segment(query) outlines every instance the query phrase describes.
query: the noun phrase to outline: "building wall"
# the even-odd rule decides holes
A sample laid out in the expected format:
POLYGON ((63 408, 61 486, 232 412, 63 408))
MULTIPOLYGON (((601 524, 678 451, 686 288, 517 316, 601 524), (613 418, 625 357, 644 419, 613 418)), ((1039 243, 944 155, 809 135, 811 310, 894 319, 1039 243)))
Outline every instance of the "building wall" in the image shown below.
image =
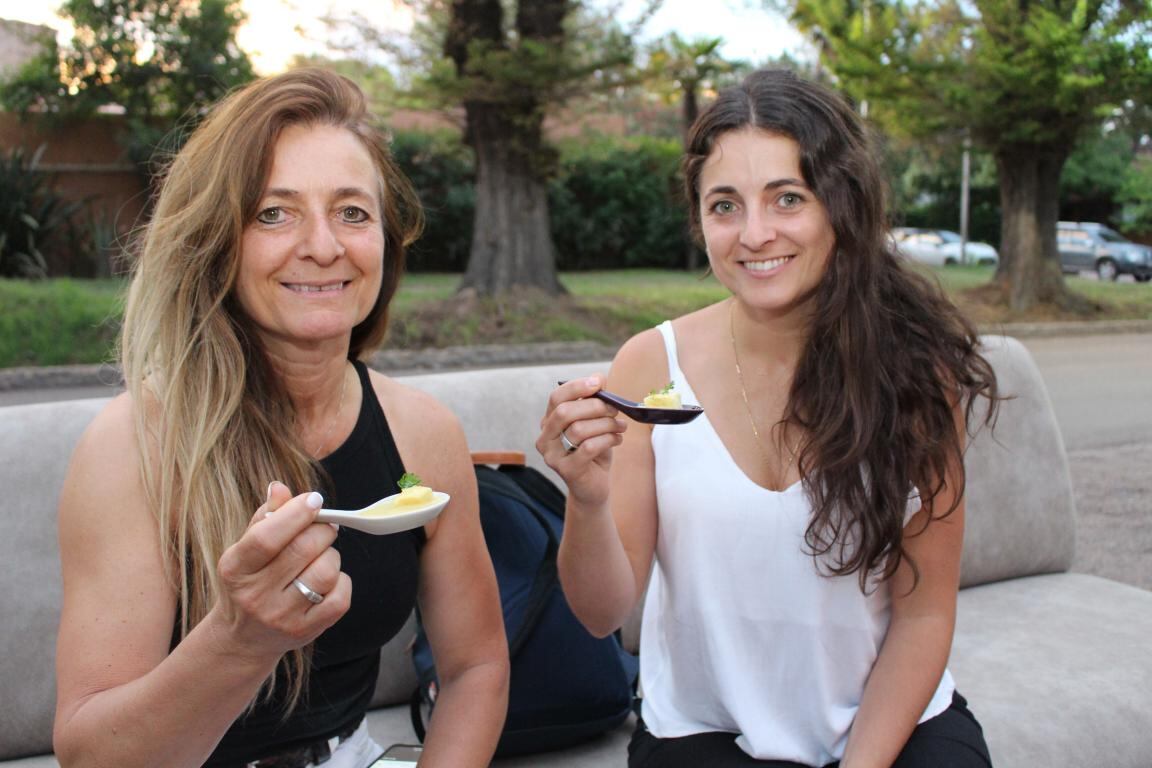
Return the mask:
POLYGON ((42 40, 45 36, 52 37, 56 34, 50 27, 0 18, 0 77, 11 75, 39 52, 42 40))
POLYGON ((148 200, 147 180, 127 158, 119 139, 126 129, 124 118, 118 115, 99 115, 79 121, 69 121, 61 125, 50 125, 35 117, 23 121, 18 115, 0 112, 0 150, 5 155, 18 146, 29 156, 43 146, 39 168, 51 175, 53 188, 63 199, 83 204, 83 210, 74 218, 78 229, 74 236, 57 237, 46 255, 52 275, 95 276, 109 274, 119 269, 115 250, 99 249, 96 240, 123 240, 133 227, 139 224, 148 200))

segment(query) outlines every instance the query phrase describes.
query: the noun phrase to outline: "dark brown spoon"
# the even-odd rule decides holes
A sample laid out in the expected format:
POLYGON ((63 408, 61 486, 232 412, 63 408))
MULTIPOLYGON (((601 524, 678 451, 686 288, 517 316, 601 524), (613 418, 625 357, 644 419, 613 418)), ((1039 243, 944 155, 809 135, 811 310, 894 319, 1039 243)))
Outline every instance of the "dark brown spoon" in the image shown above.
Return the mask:
MULTIPOLYGON (((668 408, 648 407, 605 390, 599 390, 591 395, 613 406, 630 418, 641 423, 667 425, 682 424, 692 421, 704 412, 699 406, 689 405, 678 408, 668 408)), ((559 384, 565 384, 562 380, 559 384)))

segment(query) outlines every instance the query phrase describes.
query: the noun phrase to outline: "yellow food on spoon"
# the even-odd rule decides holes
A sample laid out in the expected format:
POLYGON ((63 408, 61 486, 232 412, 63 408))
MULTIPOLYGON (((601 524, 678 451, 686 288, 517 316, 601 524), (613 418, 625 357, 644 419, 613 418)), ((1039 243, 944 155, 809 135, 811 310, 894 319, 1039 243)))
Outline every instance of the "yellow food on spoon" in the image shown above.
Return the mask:
POLYGON ((427 505, 433 501, 433 492, 431 488, 421 485, 417 485, 404 488, 394 502, 396 506, 402 506, 406 507, 427 505))
POLYGON ((401 489, 400 494, 389 498, 371 506, 362 513, 361 517, 378 517, 401 512, 414 508, 425 506, 434 502, 434 496, 431 488, 421 485, 419 477, 411 473, 405 473, 398 482, 401 489))
POLYGON ((642 406, 656 408, 677 409, 682 407, 682 403, 680 394, 671 391, 675 384, 671 382, 662 389, 654 390, 647 395, 642 402, 642 406))

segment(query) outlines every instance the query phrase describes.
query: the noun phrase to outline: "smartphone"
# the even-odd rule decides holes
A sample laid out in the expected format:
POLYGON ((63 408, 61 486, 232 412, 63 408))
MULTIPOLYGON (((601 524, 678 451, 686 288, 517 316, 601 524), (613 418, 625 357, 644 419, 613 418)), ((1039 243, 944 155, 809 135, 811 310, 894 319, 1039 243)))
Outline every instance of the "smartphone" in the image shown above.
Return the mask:
POLYGON ((415 768, 424 748, 419 745, 393 744, 385 750, 382 756, 373 763, 371 768, 415 768))

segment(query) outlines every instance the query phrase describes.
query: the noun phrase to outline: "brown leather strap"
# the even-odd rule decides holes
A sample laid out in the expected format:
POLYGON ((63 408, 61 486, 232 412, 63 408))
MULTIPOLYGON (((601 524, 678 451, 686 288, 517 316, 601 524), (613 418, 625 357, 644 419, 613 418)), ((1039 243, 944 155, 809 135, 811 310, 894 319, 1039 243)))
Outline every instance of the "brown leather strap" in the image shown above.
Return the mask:
POLYGON ((499 465, 503 464, 508 465, 524 466, 526 463, 526 454, 522 451, 473 451, 471 454, 473 464, 499 465))

